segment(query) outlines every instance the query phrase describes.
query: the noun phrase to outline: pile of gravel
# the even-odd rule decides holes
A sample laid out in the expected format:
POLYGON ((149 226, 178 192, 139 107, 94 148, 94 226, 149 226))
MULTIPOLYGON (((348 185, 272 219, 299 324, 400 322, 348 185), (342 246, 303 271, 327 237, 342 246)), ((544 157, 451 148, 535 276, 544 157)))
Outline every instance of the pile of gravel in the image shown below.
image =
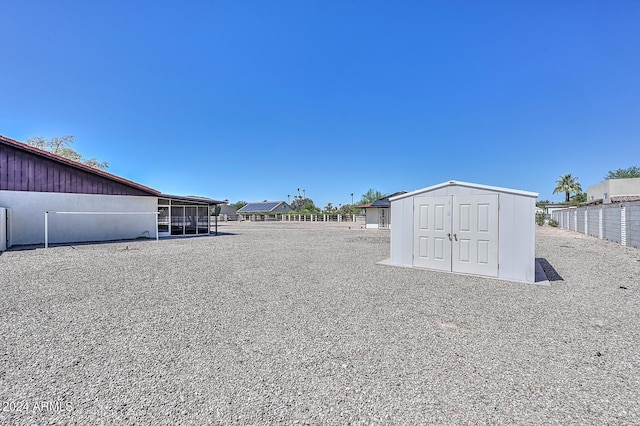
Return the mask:
POLYGON ((537 255, 559 274, 548 287, 375 264, 389 256, 389 232, 326 224, 232 223, 221 225, 219 236, 72 246, 6 252, 0 255, 2 294, 0 301, 0 377, 1 423, 37 424, 118 422, 152 424, 377 423, 640 424, 640 306, 639 301, 640 251, 562 230, 538 228, 537 255))

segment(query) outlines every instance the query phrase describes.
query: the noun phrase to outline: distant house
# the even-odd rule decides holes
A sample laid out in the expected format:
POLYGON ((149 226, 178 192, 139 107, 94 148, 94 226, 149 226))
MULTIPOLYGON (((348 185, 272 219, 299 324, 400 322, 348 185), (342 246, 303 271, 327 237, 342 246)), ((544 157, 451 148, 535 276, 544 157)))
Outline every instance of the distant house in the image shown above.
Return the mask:
POLYGON ((266 201, 262 202, 252 202, 247 204, 237 211, 238 217, 242 220, 260 221, 267 220, 272 216, 279 214, 286 214, 292 210, 291 206, 284 201, 266 201))
POLYGON ((236 208, 232 206, 227 204, 224 204, 220 206, 219 220, 228 221, 233 221, 237 220, 238 217, 236 208))
POLYGON ((611 203, 636 201, 640 200, 640 178, 629 178, 625 179, 609 179, 587 188, 587 204, 607 204, 611 203))
POLYGON ((363 205, 357 207, 365 210, 365 227, 369 229, 389 229, 391 224, 390 209, 391 202, 390 204, 389 198, 407 193, 405 191, 401 191, 388 195, 373 202, 363 205))
POLYGON ((559 210, 574 206, 572 204, 562 203, 548 203, 543 207, 544 211, 545 214, 550 216, 553 212, 559 210))
POLYGON ((151 188, 109 173, 0 135, 0 251, 15 245, 41 244, 46 241, 53 243, 62 243, 145 238, 154 238, 165 235, 209 234, 209 207, 223 202, 201 197, 186 197, 164 194, 151 188))

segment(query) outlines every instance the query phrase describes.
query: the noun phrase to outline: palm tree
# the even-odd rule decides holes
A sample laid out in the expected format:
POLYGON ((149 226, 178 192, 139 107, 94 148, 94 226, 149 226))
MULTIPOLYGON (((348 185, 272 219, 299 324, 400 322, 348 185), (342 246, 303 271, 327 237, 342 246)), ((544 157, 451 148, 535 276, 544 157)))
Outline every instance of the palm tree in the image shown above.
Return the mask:
POLYGON ((578 194, 582 192, 582 189, 577 177, 572 177, 571 174, 562 175, 557 182, 557 187, 554 189, 553 194, 565 192, 565 202, 568 203, 570 202, 570 194, 574 193, 578 194))

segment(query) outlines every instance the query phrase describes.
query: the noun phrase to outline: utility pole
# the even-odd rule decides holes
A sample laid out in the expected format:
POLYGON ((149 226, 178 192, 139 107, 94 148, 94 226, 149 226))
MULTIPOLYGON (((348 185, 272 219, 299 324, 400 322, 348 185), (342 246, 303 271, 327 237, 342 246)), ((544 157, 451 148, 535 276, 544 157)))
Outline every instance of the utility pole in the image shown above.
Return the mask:
POLYGON ((351 195, 351 199, 352 203, 351 203, 353 207, 354 201, 354 193, 349 194, 351 195))

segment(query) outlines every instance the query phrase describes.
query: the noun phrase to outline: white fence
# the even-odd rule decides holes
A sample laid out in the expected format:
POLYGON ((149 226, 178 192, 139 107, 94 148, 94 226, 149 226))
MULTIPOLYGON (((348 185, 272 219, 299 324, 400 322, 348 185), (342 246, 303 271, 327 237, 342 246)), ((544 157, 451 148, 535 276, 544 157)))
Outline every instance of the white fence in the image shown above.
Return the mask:
POLYGON ((365 222, 365 215, 347 214, 349 215, 335 214, 331 215, 329 214, 314 214, 310 215, 296 214, 238 214, 238 220, 257 221, 267 221, 290 222, 365 222))
POLYGON ((576 207, 553 211, 551 217, 558 222, 560 227, 595 237, 615 242, 625 246, 640 248, 640 202, 629 202, 625 203, 604 204, 582 207, 576 207))

